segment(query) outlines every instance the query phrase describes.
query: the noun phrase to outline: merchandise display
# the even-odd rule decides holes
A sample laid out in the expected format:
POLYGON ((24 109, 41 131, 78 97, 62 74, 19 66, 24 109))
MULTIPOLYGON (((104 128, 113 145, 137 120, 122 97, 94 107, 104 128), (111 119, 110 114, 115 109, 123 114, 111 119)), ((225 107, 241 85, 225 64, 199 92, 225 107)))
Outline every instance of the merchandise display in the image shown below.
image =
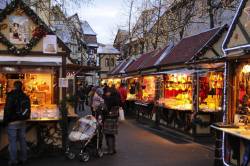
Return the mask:
POLYGON ((141 88, 142 88, 142 100, 145 101, 153 101, 155 97, 155 93, 156 91, 155 92, 156 82, 156 77, 154 76, 145 76, 144 78, 143 76, 141 88))
POLYGON ((250 113, 250 67, 249 67, 250 65, 246 64, 247 65, 240 66, 239 69, 240 71, 238 77, 238 81, 237 86, 236 84, 238 90, 236 94, 238 99, 236 105, 238 106, 236 109, 237 112, 235 113, 240 114, 249 115, 250 113))
POLYGON ((168 74, 164 76, 164 82, 165 86, 164 89, 164 93, 163 97, 159 99, 158 103, 163 105, 165 107, 171 109, 181 110, 185 110, 192 111, 192 76, 185 74, 180 73, 176 74, 168 74))
POLYGON ((140 86, 139 79, 136 77, 132 78, 129 78, 126 80, 128 93, 127 94, 127 100, 134 100, 139 99, 140 86))
POLYGON ((31 118, 33 119, 50 118, 59 118, 59 112, 58 108, 56 104, 54 104, 53 97, 53 83, 54 77, 52 74, 48 73, 20 73, 16 74, 0 74, 1 78, 0 83, 2 88, 0 90, 0 119, 3 112, 4 106, 6 98, 6 93, 12 91, 14 82, 18 80, 22 81, 24 88, 24 92, 29 95, 31 102, 31 118))
POLYGON ((200 74, 199 77, 199 111, 208 112, 214 112, 221 111, 222 107, 222 103, 223 85, 223 73, 221 72, 206 72, 208 73, 200 74))
POLYGON ((106 83, 109 87, 113 87, 111 86, 115 85, 115 88, 119 88, 121 83, 121 79, 119 78, 111 78, 109 79, 103 79, 101 82, 102 86, 103 85, 106 83))

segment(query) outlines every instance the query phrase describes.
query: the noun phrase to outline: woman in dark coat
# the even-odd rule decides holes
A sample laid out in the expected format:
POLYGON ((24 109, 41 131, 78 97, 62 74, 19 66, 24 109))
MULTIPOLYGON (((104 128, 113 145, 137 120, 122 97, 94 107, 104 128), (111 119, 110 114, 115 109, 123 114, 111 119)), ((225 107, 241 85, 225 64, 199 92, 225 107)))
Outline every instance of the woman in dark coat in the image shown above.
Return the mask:
POLYGON ((105 94, 104 95, 104 99, 106 107, 107 107, 105 111, 104 112, 104 122, 103 131, 105 135, 107 146, 108 148, 106 154, 107 154, 111 155, 116 153, 115 142, 115 135, 118 134, 118 125, 119 109, 121 101, 119 93, 115 88, 108 88, 105 94))

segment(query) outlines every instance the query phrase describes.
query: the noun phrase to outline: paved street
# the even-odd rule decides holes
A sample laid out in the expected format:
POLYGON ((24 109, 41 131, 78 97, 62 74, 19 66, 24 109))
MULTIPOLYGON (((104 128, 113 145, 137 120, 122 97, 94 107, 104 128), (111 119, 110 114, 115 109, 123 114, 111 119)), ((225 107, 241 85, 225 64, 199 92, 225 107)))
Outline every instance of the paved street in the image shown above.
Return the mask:
MULTIPOLYGON (((202 166, 211 166, 213 163, 213 152, 197 144, 188 142, 183 140, 176 139, 175 137, 169 136, 167 138, 163 138, 144 129, 140 126, 136 125, 136 122, 130 121, 125 121, 120 126, 120 132, 118 138, 118 153, 114 156, 104 156, 102 159, 94 158, 89 162, 84 165, 91 166, 103 165, 114 166, 202 166)), ((29 161, 28 166, 42 166, 46 165, 53 166, 67 166, 65 165, 76 166, 84 164, 80 162, 77 159, 73 160, 67 160, 62 156, 55 157, 46 157, 37 159, 33 159, 29 161)), ((7 161, 1 161, 0 166, 5 165, 7 161)))

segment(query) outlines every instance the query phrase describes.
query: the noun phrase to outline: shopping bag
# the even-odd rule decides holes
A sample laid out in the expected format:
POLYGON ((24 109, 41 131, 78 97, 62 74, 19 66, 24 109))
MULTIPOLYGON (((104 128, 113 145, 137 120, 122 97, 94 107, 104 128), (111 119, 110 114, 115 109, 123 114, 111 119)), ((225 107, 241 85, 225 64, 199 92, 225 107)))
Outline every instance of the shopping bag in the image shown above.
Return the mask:
POLYGON ((124 111, 122 107, 120 107, 119 110, 119 119, 120 121, 124 121, 125 120, 124 111))

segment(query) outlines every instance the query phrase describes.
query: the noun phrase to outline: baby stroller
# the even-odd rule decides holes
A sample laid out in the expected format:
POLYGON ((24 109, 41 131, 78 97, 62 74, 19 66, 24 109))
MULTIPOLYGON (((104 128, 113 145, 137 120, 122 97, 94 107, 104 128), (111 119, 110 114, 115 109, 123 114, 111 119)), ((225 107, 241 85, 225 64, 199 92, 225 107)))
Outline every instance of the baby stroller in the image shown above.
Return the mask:
MULTIPOLYGON (((85 162, 89 161, 91 157, 91 155, 94 155, 98 157, 102 157, 103 156, 103 152, 101 147, 102 145, 102 136, 103 138, 102 131, 101 122, 97 122, 101 119, 97 120, 94 116, 90 115, 88 115, 78 120, 77 121, 73 127, 73 130, 70 132, 69 137, 70 144, 76 143, 80 143, 81 146, 80 151, 78 154, 79 160, 85 162)), ((76 156, 76 154, 72 152, 70 146, 68 145, 65 154, 66 152, 66 157, 70 159, 74 159, 76 156)))

